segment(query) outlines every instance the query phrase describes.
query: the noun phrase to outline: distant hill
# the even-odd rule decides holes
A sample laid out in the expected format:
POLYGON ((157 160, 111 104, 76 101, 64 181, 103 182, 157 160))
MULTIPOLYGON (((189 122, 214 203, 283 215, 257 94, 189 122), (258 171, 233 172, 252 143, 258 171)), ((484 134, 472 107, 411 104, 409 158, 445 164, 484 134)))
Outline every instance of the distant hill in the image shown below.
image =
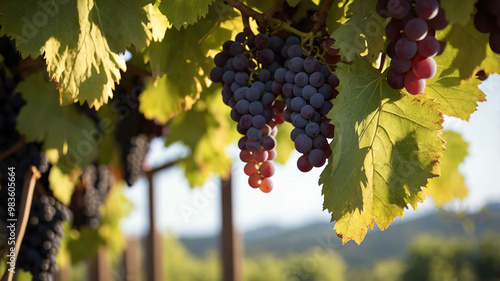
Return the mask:
MULTIPOLYGON (((392 225, 383 232, 377 229, 369 231, 363 242, 359 246, 353 242, 342 245, 340 240, 332 229, 333 225, 329 223, 317 223, 293 229, 283 229, 273 226, 256 229, 245 234, 245 255, 250 256, 257 256, 267 254, 273 254, 279 256, 301 253, 315 247, 320 247, 326 250, 332 249, 340 253, 350 267, 370 267, 378 260, 403 257, 412 240, 422 234, 429 234, 439 236, 461 236, 478 238, 488 231, 500 233, 500 204, 491 204, 478 213, 472 214, 455 215, 442 212, 436 213, 417 219, 392 225)), ((219 244, 219 236, 193 239, 181 239, 186 248, 195 255, 202 255, 210 251, 216 251, 219 244)))

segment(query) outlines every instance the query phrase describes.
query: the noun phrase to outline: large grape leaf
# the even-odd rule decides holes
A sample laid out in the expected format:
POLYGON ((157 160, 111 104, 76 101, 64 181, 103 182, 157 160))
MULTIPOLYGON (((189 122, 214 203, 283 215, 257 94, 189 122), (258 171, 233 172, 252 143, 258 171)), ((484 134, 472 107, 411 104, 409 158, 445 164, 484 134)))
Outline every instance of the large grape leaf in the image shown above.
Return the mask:
POLYGON ((149 20, 148 27, 151 31, 152 35, 152 39, 157 42, 159 42, 163 40, 166 30, 171 27, 171 25, 166 16, 162 14, 159 8, 160 2, 157 0, 154 5, 150 4, 145 7, 149 20))
POLYGON ((59 152, 59 157, 65 159, 60 167, 67 174, 73 167, 78 166, 83 167, 90 163, 93 156, 95 156, 95 147, 94 132, 96 129, 92 120, 88 117, 78 112, 76 108, 71 106, 60 107, 57 97, 56 86, 54 82, 49 82, 43 74, 39 73, 30 76, 17 85, 16 91, 20 92, 26 103, 21 109, 18 116, 16 129, 22 134, 26 136, 27 141, 43 141, 45 149, 56 148, 59 152))
POLYGON ((478 102, 485 101, 485 94, 477 87, 481 82, 476 77, 468 80, 462 80, 460 76, 459 70, 452 66, 454 60, 460 51, 449 44, 447 44, 445 51, 439 56, 435 57, 437 65, 437 72, 435 76, 427 81, 426 92, 439 103, 439 109, 446 115, 460 118, 464 120, 469 120, 470 116, 476 109, 478 102))
POLYGON ((340 64, 335 72, 341 82, 338 88, 340 94, 334 102, 334 106, 328 115, 335 127, 335 137, 331 144, 333 155, 320 178, 320 184, 323 184, 324 206, 331 213, 338 236, 342 237, 344 243, 353 239, 359 244, 367 233, 367 227, 372 228, 374 221, 383 231, 398 216, 402 217, 409 203, 415 210, 418 202, 423 202, 425 195, 421 187, 426 185, 428 179, 439 174, 438 161, 443 151, 443 141, 439 135, 443 119, 437 103, 424 94, 415 97, 390 88, 384 78, 367 60, 358 57, 352 65, 340 64))
POLYGON ((458 3, 454 0, 441 0, 441 7, 445 10, 446 14, 446 18, 450 24, 458 23, 463 25, 467 24, 474 10, 474 5, 477 0, 462 0, 458 3))
MULTIPOLYGON (((154 77, 161 76, 154 84, 152 80, 147 83, 146 89, 140 96, 140 110, 148 119, 156 119, 163 123, 185 110, 190 109, 193 104, 199 97, 201 92, 207 85, 206 76, 214 65, 211 59, 206 56, 206 52, 217 44, 212 40, 207 39, 214 35, 217 39, 221 35, 228 35, 232 32, 226 29, 216 28, 220 26, 221 22, 216 11, 212 9, 207 17, 203 19, 188 29, 168 29, 162 42, 153 42, 146 50, 146 59, 149 60, 154 77)), ((220 47, 221 41, 217 43, 220 47)))
POLYGON ((347 13, 349 19, 332 33, 332 37, 336 40, 334 47, 340 49, 340 54, 348 61, 353 61, 358 55, 366 56, 371 62, 378 58, 380 53, 384 48, 384 43, 385 27, 387 20, 378 15, 375 8, 377 0, 369 0, 367 1, 354 1, 349 6, 347 13))
POLYGON ((464 179, 458 169, 459 164, 463 161, 468 154, 468 146, 467 142, 463 140, 460 134, 452 131, 443 131, 443 138, 446 142, 445 145, 446 149, 443 153, 443 156, 441 160, 441 176, 439 177, 430 179, 426 189, 425 190, 426 194, 432 197, 436 205, 439 206, 452 200, 457 198, 462 199, 468 194, 468 191, 464 184, 464 179))
POLYGON ((117 55, 133 43, 137 47, 144 47, 149 42, 151 35, 147 27, 148 20, 144 6, 151 2, 146 0, 124 2, 101 0, 73 0, 61 2, 50 1, 38 2, 23 2, 7 0, 0 2, 0 23, 2 27, 1 34, 12 36, 23 57, 31 56, 35 58, 44 53, 50 77, 59 83, 60 103, 70 103, 77 99, 80 103, 86 102, 91 106, 99 107, 111 97, 115 82, 120 81, 120 70, 126 70, 125 61, 117 55))
POLYGON ((500 73, 500 55, 493 53, 489 46, 489 34, 480 33, 475 28, 472 20, 469 20, 467 25, 455 24, 448 28, 443 32, 438 32, 435 38, 443 39, 451 44, 452 47, 457 49, 456 54, 451 66, 459 70, 460 79, 469 79, 480 70, 484 70, 487 74, 492 73, 500 73))
MULTIPOLYGON (((158 81, 153 85, 153 79, 149 77, 146 81, 146 87, 139 97, 139 109, 147 119, 155 119, 163 124, 167 123, 170 119, 184 111, 190 109, 199 98, 199 93, 197 90, 194 96, 188 95, 182 89, 178 89, 183 86, 173 79, 166 75, 156 80, 158 81)), ((199 88, 199 80, 191 77, 192 81, 188 81, 189 84, 198 85, 199 88)))
POLYGON ((192 110, 184 112, 169 122, 169 133, 166 144, 169 145, 175 142, 180 141, 190 149, 191 153, 189 157, 179 163, 179 166, 183 168, 186 177, 189 181, 192 187, 203 184, 208 177, 214 174, 222 176, 226 176, 231 166, 231 160, 227 155, 225 151, 228 144, 235 141, 238 137, 234 122, 229 118, 230 114, 230 108, 223 104, 220 95, 220 87, 216 87, 215 89, 211 89, 210 94, 205 95, 202 100, 198 101, 195 105, 192 110))
POLYGON ((211 5, 214 0, 170 0, 166 1, 161 1, 159 8, 160 10, 168 19, 174 26, 175 28, 180 29, 181 27, 196 23, 201 18, 206 16, 209 10, 209 5, 211 5))

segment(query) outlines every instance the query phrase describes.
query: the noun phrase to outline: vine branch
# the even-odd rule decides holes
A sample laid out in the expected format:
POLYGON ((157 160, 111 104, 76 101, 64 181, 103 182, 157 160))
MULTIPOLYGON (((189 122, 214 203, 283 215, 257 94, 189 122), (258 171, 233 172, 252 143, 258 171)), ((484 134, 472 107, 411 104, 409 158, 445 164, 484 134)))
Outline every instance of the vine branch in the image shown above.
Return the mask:
POLYGON ((313 20, 315 23, 312 29, 313 33, 317 32, 321 27, 325 25, 325 22, 328 15, 328 13, 334 1, 335 0, 324 0, 324 1, 321 6, 321 9, 318 14, 313 15, 313 20))
POLYGON ((283 5, 286 0, 276 0, 273 6, 267 11, 263 14, 265 22, 264 23, 266 26, 270 20, 273 16, 279 9, 283 5))
MULTIPOLYGON (((37 168, 35 166, 31 166, 26 172, 23 182, 22 192, 22 196, 18 218, 15 231, 16 235, 15 246, 15 250, 14 265, 17 261, 17 260, 22 241, 23 240, 30 213, 35 185, 37 180, 41 175, 37 168)), ((10 271, 8 265, 1 280, 2 281, 13 281, 14 272, 10 271)))
POLYGON ((237 0, 224 0, 226 3, 232 6, 241 12, 242 15, 254 18, 256 20, 261 23, 265 22, 265 15, 258 12, 247 6, 241 2, 237 0))
POLYGON ((10 156, 15 153, 24 146, 25 142, 25 138, 24 136, 20 138, 15 144, 2 154, 0 156, 0 161, 2 161, 9 157, 10 156))

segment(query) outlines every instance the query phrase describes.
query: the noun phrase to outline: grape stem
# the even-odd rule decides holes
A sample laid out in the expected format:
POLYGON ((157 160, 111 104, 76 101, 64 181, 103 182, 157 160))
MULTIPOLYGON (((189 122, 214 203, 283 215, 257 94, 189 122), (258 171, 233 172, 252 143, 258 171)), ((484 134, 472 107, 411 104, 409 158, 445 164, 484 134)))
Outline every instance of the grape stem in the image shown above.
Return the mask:
MULTIPOLYGON (((17 259, 28 221, 32 202, 35 185, 37 180, 41 175, 37 168, 35 166, 31 166, 26 172, 23 182, 22 193, 22 197, 20 205, 20 211, 18 215, 18 219, 15 232, 16 233, 15 250, 15 263, 17 259)), ((14 275, 14 271, 10 271, 8 266, 1 280, 2 281, 12 281, 14 275)))
POLYGON ((286 0, 276 0, 273 6, 267 11, 263 14, 264 18, 264 26, 267 26, 269 22, 272 18, 275 13, 277 12, 280 7, 282 7, 285 1, 286 0))
POLYGON ((328 15, 328 13, 334 1, 335 0, 324 0, 321 6, 319 13, 316 13, 312 18, 312 19, 315 23, 312 29, 313 33, 317 32, 320 28, 324 26, 328 15))
POLYGON ((253 18, 259 22, 260 23, 264 23, 266 20, 264 14, 262 14, 256 11, 237 0, 224 0, 226 3, 232 6, 241 12, 242 15, 248 16, 253 18))
POLYGON ((25 142, 25 137, 23 136, 10 148, 2 154, 0 156, 0 162, 4 160, 10 156, 15 153, 24 146, 25 142))

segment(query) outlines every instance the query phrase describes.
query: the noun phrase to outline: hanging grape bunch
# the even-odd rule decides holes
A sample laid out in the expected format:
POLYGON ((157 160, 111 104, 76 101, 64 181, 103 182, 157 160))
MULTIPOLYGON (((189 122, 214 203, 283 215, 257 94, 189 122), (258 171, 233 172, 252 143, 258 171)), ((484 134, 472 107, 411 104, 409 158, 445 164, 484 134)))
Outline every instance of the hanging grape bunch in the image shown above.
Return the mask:
POLYGON ((235 41, 228 41, 223 44, 223 50, 215 56, 214 60, 216 67, 212 69, 210 76, 213 82, 220 82, 224 85, 222 95, 224 103, 231 107, 231 118, 238 123, 237 128, 238 132, 243 135, 238 144, 241 150, 240 159, 246 163, 244 170, 245 174, 249 176, 249 185, 266 193, 272 191, 272 183, 269 178, 274 174, 275 169, 272 161, 276 156, 276 138, 277 130, 276 125, 283 123, 284 101, 276 100, 278 96, 271 91, 271 77, 279 66, 280 55, 278 53, 283 45, 283 40, 276 36, 269 37, 265 34, 261 33, 255 36, 249 28, 245 28, 244 32, 237 34, 235 41))
MULTIPOLYGON (((327 138, 334 138, 334 127, 326 116, 333 106, 331 101, 338 93, 335 89, 339 83, 337 77, 331 73, 329 66, 320 62, 316 57, 312 56, 314 51, 323 50, 315 46, 303 48, 300 38, 295 36, 290 36, 285 41, 285 45, 282 50, 282 55, 287 59, 283 67, 277 70, 274 76, 273 89, 284 96, 286 104, 284 119, 295 127, 290 136, 295 145, 296 150, 302 154, 297 163, 298 169, 303 172, 308 172, 314 167, 320 167, 324 165, 327 158, 332 154, 327 138)), ((323 60, 325 55, 327 60, 339 62, 335 49, 331 48, 335 40, 329 38, 325 51, 317 53, 323 60)))
POLYGON ((448 24, 445 15, 445 11, 441 8, 438 0, 418 0, 414 1, 406 0, 379 0, 377 3, 377 12, 381 17, 391 18, 391 20, 387 25, 385 31, 387 38, 391 41, 387 47, 387 54, 391 59, 390 67, 387 73, 387 80, 389 85, 395 89, 401 89, 404 87, 410 94, 417 95, 424 91, 426 84, 426 79, 430 79, 435 75, 437 67, 436 63, 433 57, 442 53, 444 49, 444 43, 436 40, 434 31, 444 29, 448 24))
POLYGON ((474 24, 476 28, 479 32, 485 33, 489 33, 489 44, 492 51, 500 55, 500 1, 496 0, 479 0, 476 4, 477 12, 474 17, 474 24))

